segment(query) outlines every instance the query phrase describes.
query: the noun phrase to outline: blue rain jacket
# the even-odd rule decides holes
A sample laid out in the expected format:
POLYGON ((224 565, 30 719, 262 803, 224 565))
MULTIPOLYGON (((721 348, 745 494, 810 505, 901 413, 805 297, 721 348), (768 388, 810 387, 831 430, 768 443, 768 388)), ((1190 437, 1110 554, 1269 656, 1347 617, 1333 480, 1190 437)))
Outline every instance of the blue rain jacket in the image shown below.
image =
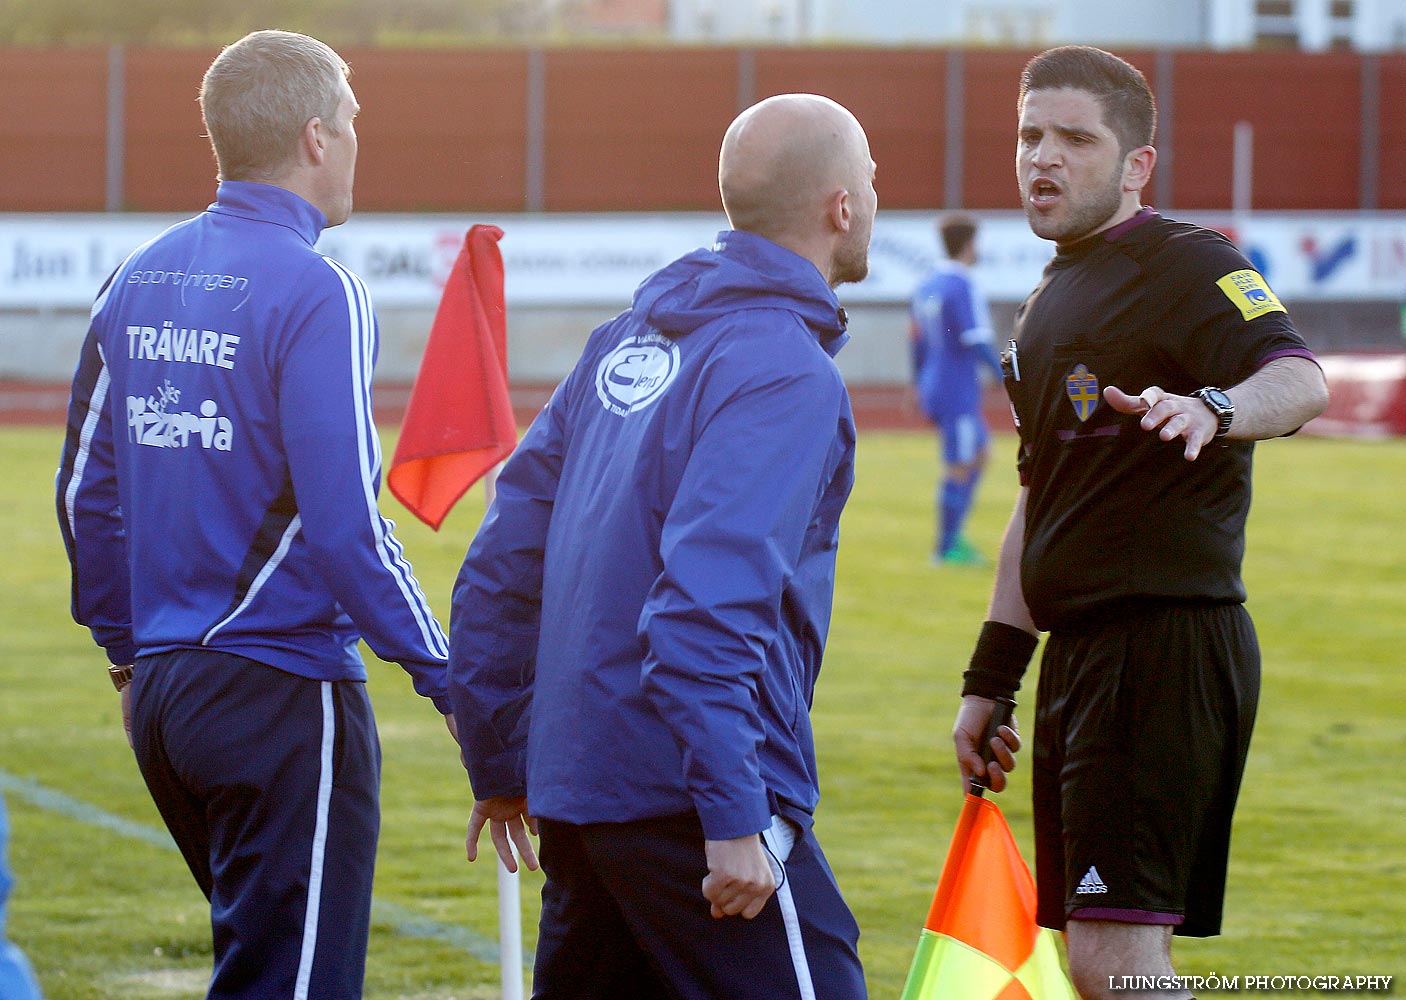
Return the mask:
POLYGON ((811 262, 756 235, 724 231, 713 248, 692 252, 646 279, 628 310, 592 333, 581 359, 528 431, 498 480, 497 497, 467 555, 455 587, 450 632, 450 693, 476 797, 527 794, 532 814, 573 823, 618 822, 697 810, 709 839, 741 837, 764 830, 779 804, 812 814, 819 796, 809 711, 830 621, 840 514, 852 486, 855 431, 847 391, 831 357, 847 338, 836 296, 811 262))

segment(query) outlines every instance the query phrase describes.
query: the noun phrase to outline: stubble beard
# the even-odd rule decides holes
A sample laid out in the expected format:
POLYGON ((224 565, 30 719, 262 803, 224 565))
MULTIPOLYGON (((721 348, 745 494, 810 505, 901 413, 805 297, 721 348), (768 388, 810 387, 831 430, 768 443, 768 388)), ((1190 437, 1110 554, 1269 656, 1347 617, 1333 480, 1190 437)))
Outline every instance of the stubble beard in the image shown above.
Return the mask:
POLYGON ((840 248, 834 257, 830 284, 833 288, 845 283, 857 283, 863 281, 869 273, 868 251, 869 247, 869 233, 865 232, 861 238, 840 248))
POLYGON ((1122 202, 1122 166, 1121 161, 1109 182, 1082 202, 1067 202, 1070 206, 1070 214, 1063 219, 1043 216, 1031 206, 1027 197, 1023 199, 1029 227, 1039 237, 1064 245, 1072 244, 1097 230, 1119 210, 1122 202))

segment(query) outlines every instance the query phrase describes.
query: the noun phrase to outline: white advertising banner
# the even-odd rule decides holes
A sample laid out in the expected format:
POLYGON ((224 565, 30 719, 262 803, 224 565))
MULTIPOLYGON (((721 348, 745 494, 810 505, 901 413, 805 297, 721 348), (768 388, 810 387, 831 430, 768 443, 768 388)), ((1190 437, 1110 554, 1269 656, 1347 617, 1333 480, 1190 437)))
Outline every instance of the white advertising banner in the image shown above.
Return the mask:
MULTIPOLYGON (((323 235, 318 247, 364 276, 378 305, 385 307, 433 308, 467 228, 477 221, 501 226, 509 306, 624 306, 643 277, 690 249, 710 244, 726 220, 719 214, 683 213, 663 215, 525 215, 485 217, 398 215, 361 215, 323 235)), ((1183 218, 1222 230, 1235 239, 1283 300, 1406 299, 1406 213, 1265 214, 1239 219, 1227 215, 1188 215, 1183 218)), ((108 275, 133 249, 182 217, 147 215, 0 215, 0 309, 85 308, 108 275)), ((938 255, 932 213, 881 212, 873 232, 870 278, 839 290, 845 303, 902 304, 938 255)), ((994 301, 1019 301, 1037 282, 1052 245, 1033 236, 1019 213, 982 213, 980 219, 978 279, 994 301)))

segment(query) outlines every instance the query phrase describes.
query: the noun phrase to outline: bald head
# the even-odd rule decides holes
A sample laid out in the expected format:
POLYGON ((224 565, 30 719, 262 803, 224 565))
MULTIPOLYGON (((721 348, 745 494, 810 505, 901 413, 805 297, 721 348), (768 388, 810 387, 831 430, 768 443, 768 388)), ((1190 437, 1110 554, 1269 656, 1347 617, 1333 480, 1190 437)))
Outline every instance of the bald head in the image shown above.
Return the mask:
POLYGON ((823 226, 827 202, 840 190, 854 191, 872 180, 872 163, 864 129, 848 110, 828 98, 803 93, 773 96, 745 110, 730 126, 723 140, 719 166, 719 181, 723 204, 732 227, 785 243, 788 235, 809 236, 811 228, 823 226))

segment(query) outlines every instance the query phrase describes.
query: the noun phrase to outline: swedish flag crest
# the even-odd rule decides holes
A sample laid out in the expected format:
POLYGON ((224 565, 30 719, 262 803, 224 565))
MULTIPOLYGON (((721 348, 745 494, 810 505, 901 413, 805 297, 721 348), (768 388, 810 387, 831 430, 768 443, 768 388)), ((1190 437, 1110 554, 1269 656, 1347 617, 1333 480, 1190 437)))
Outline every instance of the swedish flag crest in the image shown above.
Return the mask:
POLYGON ((1089 370, 1085 364, 1081 363, 1066 375, 1066 393, 1080 421, 1084 422, 1094 413, 1100 403, 1100 387, 1098 377, 1089 370))

